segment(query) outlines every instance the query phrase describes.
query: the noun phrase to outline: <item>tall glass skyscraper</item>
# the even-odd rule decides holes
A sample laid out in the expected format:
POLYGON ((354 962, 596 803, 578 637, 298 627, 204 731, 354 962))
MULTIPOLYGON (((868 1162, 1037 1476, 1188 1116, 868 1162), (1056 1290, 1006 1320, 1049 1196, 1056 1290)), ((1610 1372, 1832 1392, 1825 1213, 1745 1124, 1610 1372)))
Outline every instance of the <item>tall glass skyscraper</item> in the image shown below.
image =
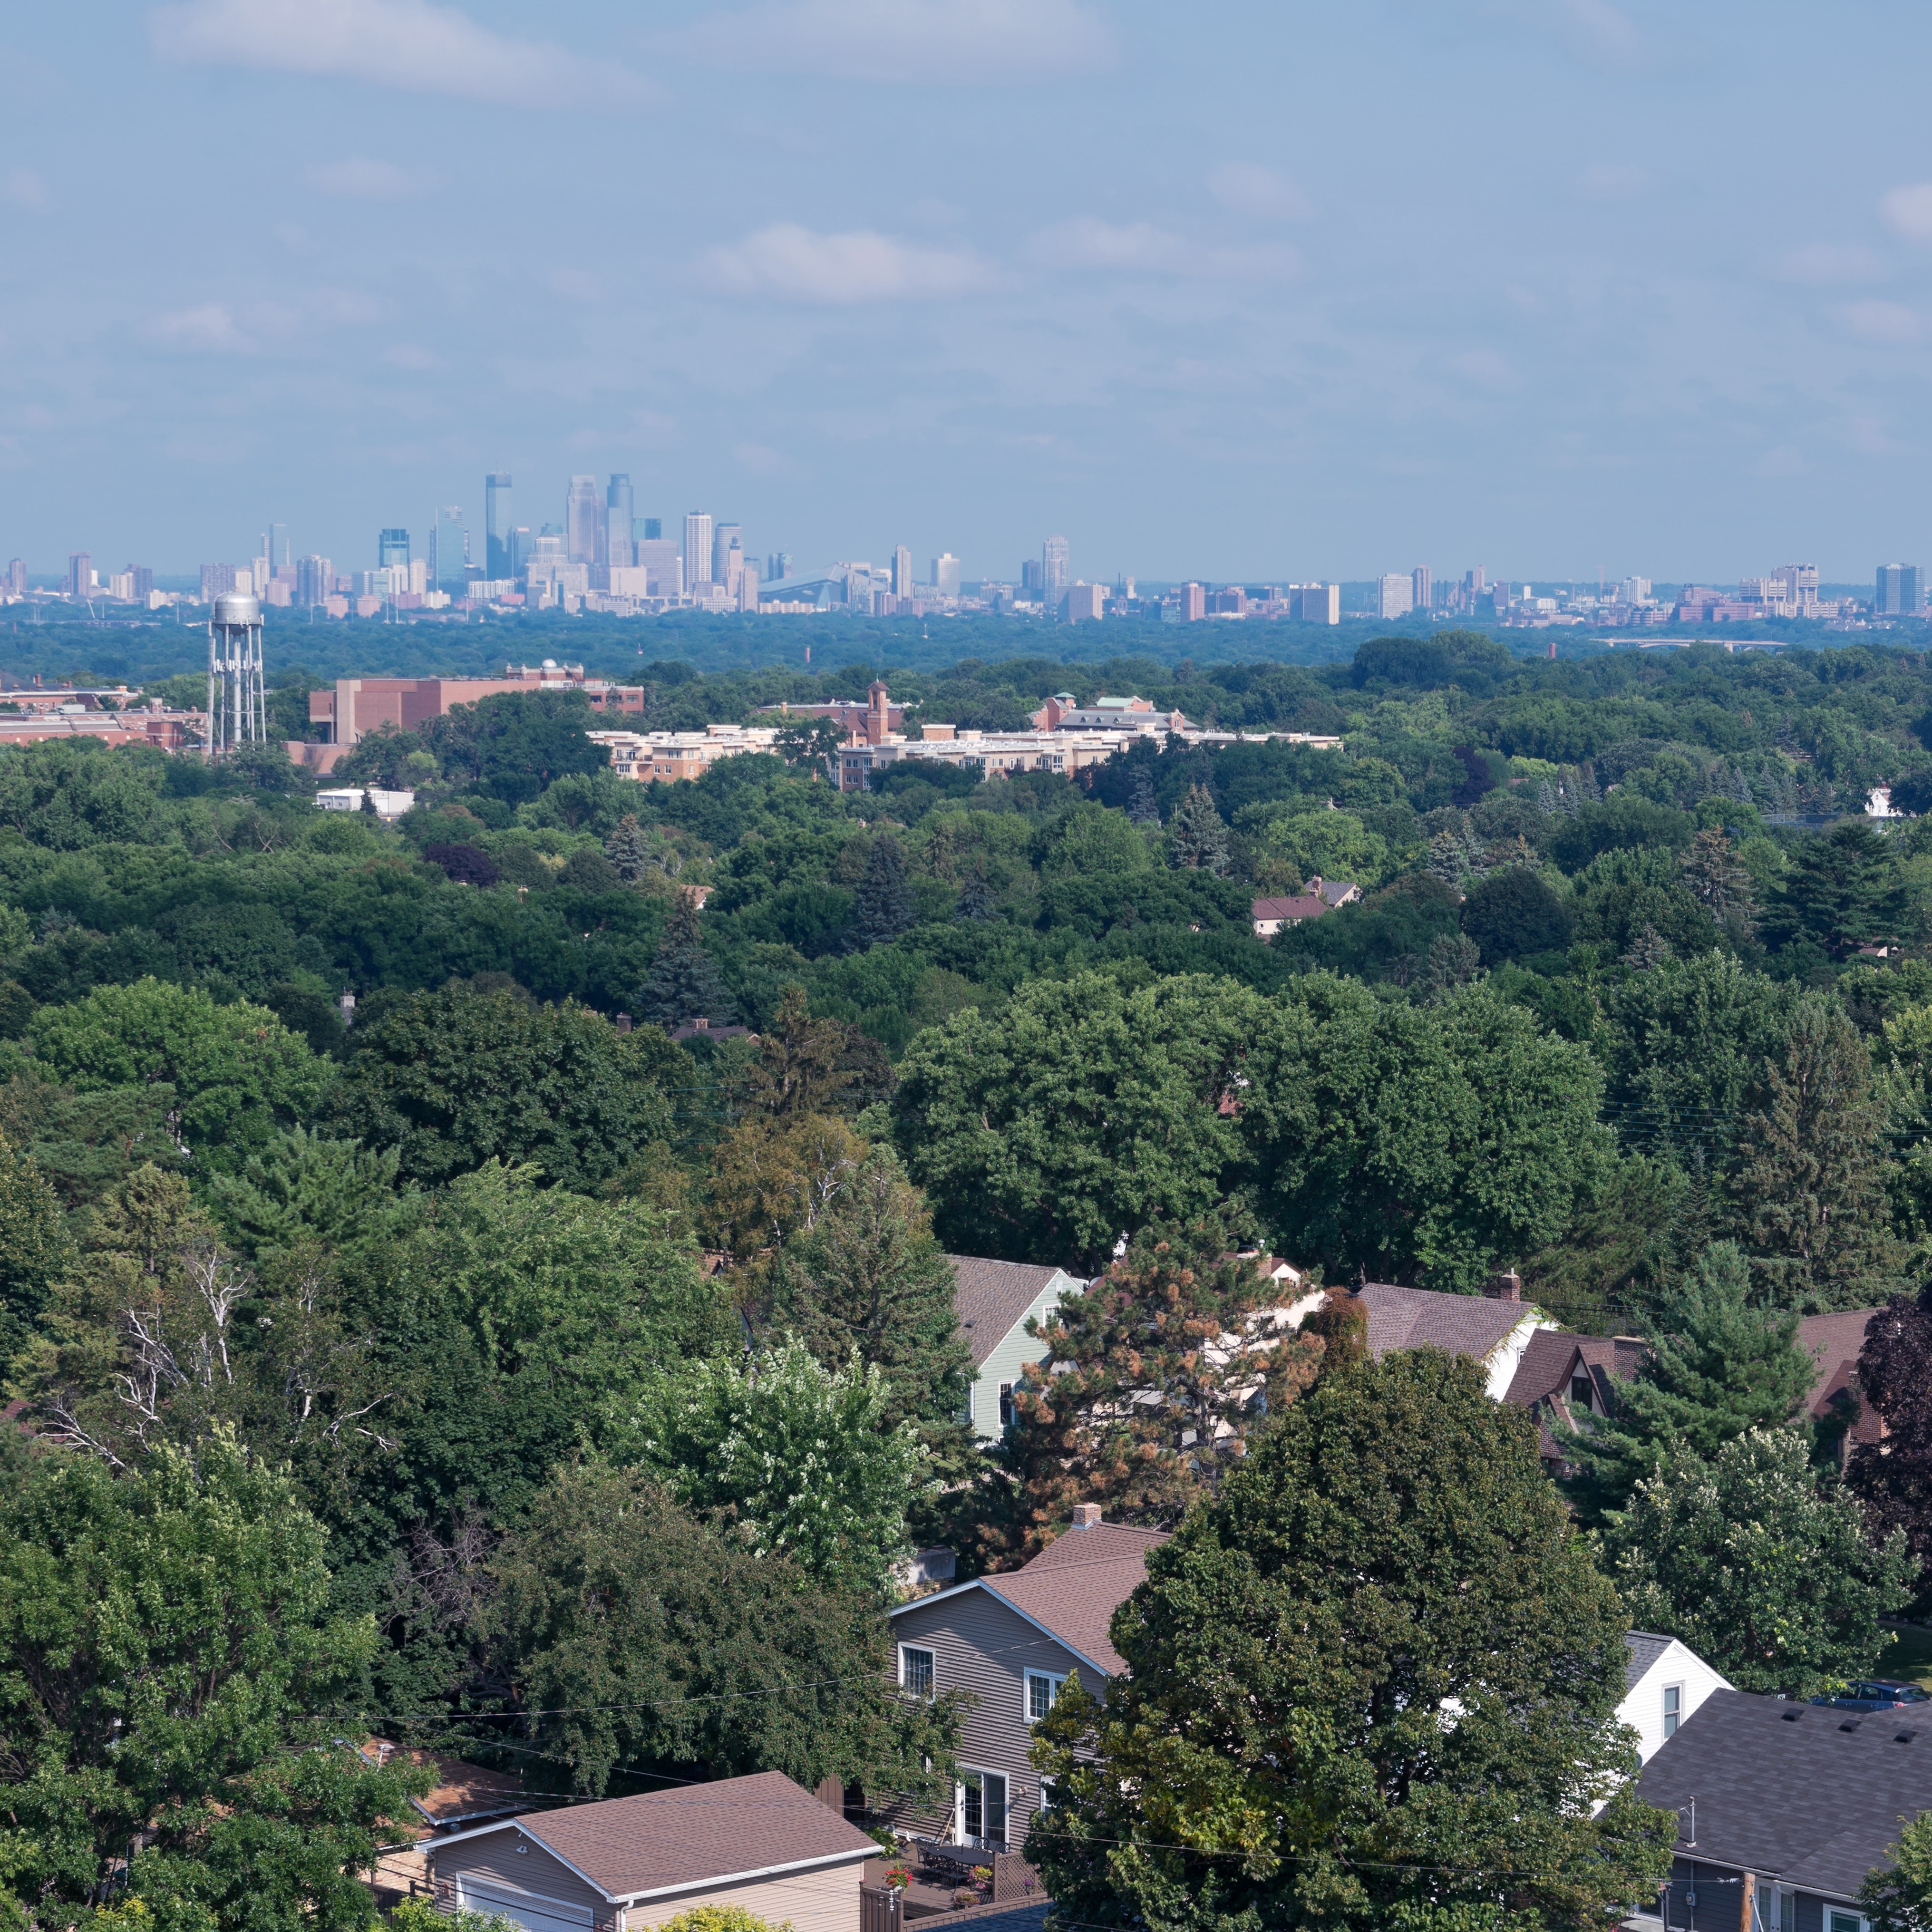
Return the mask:
MULTIPOLYGON (((644 541, 657 542, 662 540, 662 519, 652 518, 642 520, 642 531, 635 532, 644 541)), ((636 531, 635 522, 633 532, 636 531)))
POLYGON ((1042 586, 1050 596, 1068 587, 1070 576, 1070 546, 1065 536, 1048 536, 1042 546, 1042 586))
POLYGON ((603 520, 603 506, 600 504, 593 475, 575 475, 571 478, 566 506, 567 553, 568 562, 591 565, 598 561, 599 530, 603 520))
POLYGON ((628 474, 612 473, 607 490, 604 543, 600 561, 621 567, 630 567, 634 561, 633 526, 633 494, 628 474))
POLYGON ((386 527, 379 531, 377 565, 380 569, 399 566, 406 572, 410 560, 410 538, 406 527, 386 527))
POLYGON ((469 536, 461 507, 452 506, 439 508, 436 514, 429 563, 430 577, 436 588, 454 597, 461 597, 466 590, 469 536))
POLYGON ((707 513, 688 513, 685 519, 682 557, 685 591, 689 594, 700 582, 710 582, 712 558, 712 518, 707 513))
POLYGON ((715 526, 712 544, 712 551, 709 574, 712 581, 720 584, 728 584, 728 559, 734 544, 742 547, 742 526, 734 523, 720 523, 715 526))
POLYGON ((507 580, 514 574, 508 536, 510 530, 512 476, 506 472, 488 472, 485 478, 486 574, 493 580, 507 580))

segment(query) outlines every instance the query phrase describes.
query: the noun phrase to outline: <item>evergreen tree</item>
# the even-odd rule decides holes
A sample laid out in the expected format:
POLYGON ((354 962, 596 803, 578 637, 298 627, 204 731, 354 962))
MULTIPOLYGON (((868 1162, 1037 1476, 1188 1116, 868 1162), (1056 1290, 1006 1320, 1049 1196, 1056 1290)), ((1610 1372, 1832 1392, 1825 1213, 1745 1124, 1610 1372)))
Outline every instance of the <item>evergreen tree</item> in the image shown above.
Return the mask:
POLYGON ((1172 862, 1176 867, 1208 870, 1217 877, 1226 874, 1230 865, 1227 830, 1210 790, 1204 784, 1192 784, 1168 822, 1168 833, 1172 862))
POLYGON ((904 850, 896 838, 887 835, 874 841, 867 856, 865 872, 859 886, 856 908, 856 941, 861 950, 896 940, 914 923, 915 911, 904 850))
POLYGON ((0 1377, 8 1374, 52 1306, 56 1289, 70 1273, 76 1256, 57 1198, 34 1162, 0 1138, 0 1377))
POLYGON ((994 896, 982 863, 976 861, 959 892, 955 916, 956 921, 974 922, 990 920, 997 916, 994 896))
POLYGON ((1633 936, 1630 945, 1620 957, 1619 963, 1634 972, 1648 972, 1667 963, 1676 956, 1668 940, 1648 922, 1644 922, 1633 936))
POLYGON ((1418 986, 1424 997, 1433 1000, 1444 999, 1456 988, 1478 977, 1482 970, 1481 953, 1476 943, 1464 933, 1439 933, 1432 942, 1418 986))
POLYGON ((1714 919, 1720 924, 1736 916, 1748 928, 1753 908, 1750 877, 1736 859, 1733 847, 1722 831, 1713 829, 1699 832, 1690 849, 1678 862, 1686 886, 1714 919))
POLYGON ((1792 1310, 1771 1311, 1753 1306, 1749 1263, 1735 1244, 1718 1241, 1704 1250, 1694 1275, 1664 1304, 1657 1319, 1649 1355, 1632 1380, 1613 1388, 1612 1412, 1567 1437, 1564 1448, 1577 1472, 1565 1485, 1586 1518, 1600 1520, 1622 1508, 1635 1487, 1679 1446, 1706 1460, 1748 1430, 1782 1426, 1797 1412, 1809 1389, 1815 1368, 1798 1342, 1798 1316, 1792 1310))
POLYGON ((1136 826, 1160 830, 1161 821, 1150 773, 1144 763, 1136 764, 1130 776, 1128 816, 1130 822, 1136 826))
POLYGON ((1891 1640, 1880 1623, 1908 1602, 1915 1565, 1899 1531, 1874 1548, 1857 1503, 1810 1466, 1804 1436, 1784 1429, 1754 1429, 1724 1444, 1707 1460, 1680 1442, 1657 1473, 1639 1482, 1629 1506, 1602 1537, 1602 1548, 1636 1628, 1680 1638, 1742 1690, 1806 1698, 1874 1670, 1891 1640))
POLYGON ((1471 867, 1466 842, 1459 832, 1446 829, 1435 834, 1430 841, 1426 869, 1430 875, 1452 888, 1458 888, 1471 867))
POLYGON ((649 841, 634 814, 626 813, 610 832, 605 843, 605 855, 622 881, 634 884, 651 866, 649 841))
POLYGON ((1148 1557, 1148 1580, 1115 1615, 1111 1635, 1129 1666, 1106 1684, 1106 1704, 1070 1681, 1035 1734, 1056 1802, 1031 1825, 1027 1850, 1064 1922, 1172 1932, 1281 1932, 1311 1926, 1498 1932, 1600 1925, 1668 1873, 1676 1820, 1635 1798, 1636 1754, 1615 1727, 1625 1682, 1624 1616, 1539 1468, 1528 1418, 1486 1396, 1478 1366, 1426 1348, 1329 1372, 1235 1463, 1222 1490, 1148 1557))
POLYGON ((716 1024, 730 1022, 735 1012, 733 1002, 701 941, 696 896, 682 892, 666 925, 650 973, 640 994, 639 1005, 645 1018, 671 1030, 700 1016, 716 1024))
POLYGON ((1756 1294, 1768 1304, 1808 1312, 1872 1303, 1888 1292, 1899 1263, 1898 1246, 1890 1233, 1880 1156, 1886 1110, 1872 1088, 1869 1055, 1852 1023, 1837 1004, 1808 998, 1795 1010, 1780 1055, 1765 1064, 1739 1124, 1737 1159, 1730 1182, 1735 1232, 1751 1256, 1756 1294))
POLYGON ((1862 944, 1901 937, 1909 916, 1906 887, 1896 850, 1862 818, 1840 822, 1826 836, 1804 839, 1795 849, 1778 904, 1766 922, 1780 940, 1808 938, 1822 946, 1835 959, 1848 958, 1862 944))

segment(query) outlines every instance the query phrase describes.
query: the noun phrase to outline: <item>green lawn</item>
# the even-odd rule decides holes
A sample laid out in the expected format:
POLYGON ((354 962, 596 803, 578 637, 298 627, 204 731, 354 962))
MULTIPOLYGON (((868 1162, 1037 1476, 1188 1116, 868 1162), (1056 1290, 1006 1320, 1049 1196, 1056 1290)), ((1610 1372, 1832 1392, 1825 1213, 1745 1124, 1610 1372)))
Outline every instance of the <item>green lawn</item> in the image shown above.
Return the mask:
POLYGON ((1914 1682, 1932 1692, 1932 1630, 1915 1627, 1894 1627, 1895 1642, 1883 1655, 1878 1669, 1886 1677, 1914 1682))

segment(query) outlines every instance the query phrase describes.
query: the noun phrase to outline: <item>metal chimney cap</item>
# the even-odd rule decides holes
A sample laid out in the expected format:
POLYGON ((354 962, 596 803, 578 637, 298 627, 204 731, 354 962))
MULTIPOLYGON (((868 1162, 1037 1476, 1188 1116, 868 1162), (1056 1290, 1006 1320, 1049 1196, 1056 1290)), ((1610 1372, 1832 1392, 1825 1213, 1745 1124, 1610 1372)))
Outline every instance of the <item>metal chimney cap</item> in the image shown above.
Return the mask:
POLYGON ((218 625, 232 626, 253 626, 262 622, 261 606, 258 599, 251 594, 226 593, 216 597, 214 604, 214 622, 218 625))

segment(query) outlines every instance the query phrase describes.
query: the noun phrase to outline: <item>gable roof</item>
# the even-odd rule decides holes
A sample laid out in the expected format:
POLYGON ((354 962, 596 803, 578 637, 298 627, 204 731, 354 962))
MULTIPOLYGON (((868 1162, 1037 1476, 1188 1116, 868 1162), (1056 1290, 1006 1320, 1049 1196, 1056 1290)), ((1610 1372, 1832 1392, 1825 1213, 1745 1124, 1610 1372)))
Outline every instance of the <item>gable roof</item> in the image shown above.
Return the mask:
POLYGON ((377 1766, 400 1761, 430 1769, 436 1781, 428 1793, 410 1802, 432 1828, 442 1829, 526 1810, 532 1797, 522 1788, 521 1773, 494 1770, 428 1750, 401 1748, 387 1740, 371 1738, 357 1748, 359 1755, 377 1766))
POLYGON ((1256 898, 1252 902, 1251 917, 1255 921, 1294 921, 1319 917, 1331 908, 1325 900, 1318 895, 1306 894, 1294 896, 1256 898))
POLYGON ((975 1590, 992 1595, 1107 1676, 1123 1675, 1128 1666, 1108 1636, 1112 1614, 1146 1577, 1146 1552, 1168 1540, 1168 1533, 1102 1523, 1067 1530, 1040 1554, 1017 1570, 981 1576, 956 1588, 896 1606, 890 1616, 926 1610, 953 1596, 975 1590))
POLYGON ((956 1280, 955 1311, 968 1344, 975 1369, 980 1368, 1041 1293, 1064 1271, 1057 1268, 959 1256, 947 1256, 956 1280))
POLYGON ((503 1830, 517 1831, 549 1852, 613 1902, 650 1897, 707 1885, 724 1885, 815 1866, 860 1862, 878 1852, 876 1843, 782 1773, 768 1772, 517 1816, 437 1839, 428 1847, 432 1855, 451 1844, 503 1830))
POLYGON ((1714 1690, 1648 1761, 1636 1787, 1640 1800, 1667 1810, 1684 1808, 1696 1798, 1696 1858, 1706 1862, 1753 1870, 1802 1888, 1850 1900, 1870 1870, 1889 1864, 1886 1848, 1898 1839, 1901 1819, 1932 1808, 1932 1724, 1907 1712, 1858 1714, 1728 1690, 1714 1690))
POLYGON ((1624 1636, 1627 1651, 1626 1694, 1635 1689, 1642 1678, 1670 1648, 1673 1639, 1652 1634, 1630 1631, 1624 1636))
POLYGON ((1640 1338, 1586 1336, 1558 1330, 1542 1330, 1532 1336, 1505 1397, 1519 1406, 1532 1406, 1539 1400, 1556 1400, 1567 1406, 1573 1373, 1580 1366, 1591 1373, 1600 1401, 1606 1402, 1612 1383, 1630 1379, 1648 1352, 1648 1345, 1640 1338))
MULTIPOLYGON (((1852 1384, 1870 1324, 1881 1310, 1865 1308, 1804 1317, 1798 1324, 1798 1346, 1812 1357, 1817 1370, 1807 1401, 1807 1413, 1816 1420, 1828 1420, 1841 1400, 1856 1399, 1852 1384)), ((1882 1432, 1878 1417, 1870 1408, 1862 1404, 1849 1435, 1853 1442, 1876 1442, 1882 1432)))
POLYGON ((1431 1346, 1485 1361, 1526 1320, 1536 1320, 1538 1312, 1532 1304, 1522 1301, 1423 1290, 1390 1284, 1366 1282, 1356 1292, 1367 1311, 1367 1351, 1378 1361, 1388 1352, 1431 1346))

